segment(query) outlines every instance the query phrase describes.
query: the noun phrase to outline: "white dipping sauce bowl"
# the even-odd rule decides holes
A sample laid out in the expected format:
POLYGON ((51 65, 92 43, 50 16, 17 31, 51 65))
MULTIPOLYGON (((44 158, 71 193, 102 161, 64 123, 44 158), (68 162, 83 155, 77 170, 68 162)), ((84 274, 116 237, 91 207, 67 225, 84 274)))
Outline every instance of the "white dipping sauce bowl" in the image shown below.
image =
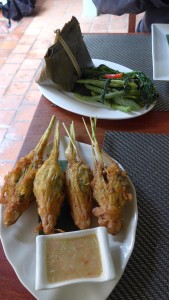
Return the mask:
MULTIPOLYGON (((49 289, 72 284, 76 284, 84 282, 104 282, 109 281, 115 278, 115 270, 113 262, 109 245, 107 229, 104 227, 97 227, 91 229, 81 230, 48 235, 40 235, 36 237, 36 270, 35 285, 35 289, 38 290, 49 289), (101 265, 101 272, 94 277, 84 277, 72 278, 54 282, 49 281, 47 261, 47 255, 48 257, 47 248, 47 240, 51 238, 50 245, 54 244, 56 240, 64 241, 68 239, 81 238, 89 236, 93 235, 97 238, 98 244, 98 250, 100 255, 101 265)), ((75 251, 74 255, 76 256, 78 249, 75 248, 74 251, 75 251)), ((85 252, 84 250, 83 255, 84 261, 85 259, 85 252)), ((59 259, 62 259, 61 255, 59 255, 59 259)), ((57 273, 60 271, 58 267, 57 273)), ((70 261, 71 264, 71 257, 69 257, 70 261)), ((86 256, 90 256, 87 253, 86 256)), ((53 267, 55 268, 55 264, 53 267)), ((69 267, 68 270, 69 273, 69 267)))

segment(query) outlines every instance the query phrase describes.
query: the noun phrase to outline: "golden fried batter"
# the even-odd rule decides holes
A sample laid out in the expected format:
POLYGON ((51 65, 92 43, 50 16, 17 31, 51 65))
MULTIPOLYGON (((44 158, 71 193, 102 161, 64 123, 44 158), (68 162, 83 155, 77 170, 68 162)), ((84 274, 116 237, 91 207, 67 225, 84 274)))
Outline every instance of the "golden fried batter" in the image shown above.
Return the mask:
POLYGON ((53 125, 55 121, 55 117, 53 116, 47 129, 41 138, 35 149, 26 156, 20 159, 16 164, 12 170, 5 176, 4 180, 4 184, 1 190, 0 203, 5 206, 4 217, 4 225, 7 226, 14 224, 17 220, 22 214, 29 206, 31 202, 35 199, 33 192, 33 182, 38 168, 42 165, 43 161, 43 156, 53 125))
POLYGON ((53 148, 49 157, 39 169, 35 177, 34 184, 34 192, 38 206, 38 212, 42 222, 42 229, 45 234, 49 234, 54 233, 54 228, 57 222, 57 217, 59 216, 62 203, 64 199, 64 174, 60 166, 58 161, 59 151, 59 122, 57 122, 56 128, 54 136, 53 148))
POLYGON ((64 125, 66 131, 70 138, 70 142, 67 148, 65 153, 68 161, 68 163, 65 174, 66 174, 66 188, 67 196, 69 203, 72 217, 77 227, 81 229, 85 229, 90 228, 91 224, 92 197, 91 184, 92 174, 89 166, 84 164, 81 159, 78 153, 76 145, 75 136, 74 126, 72 121, 70 128, 70 134, 64 125))
POLYGON ((98 143, 96 139, 96 119, 91 120, 92 137, 90 134, 84 120, 84 124, 91 140, 94 162, 93 180, 91 184, 93 191, 93 196, 99 205, 99 207, 94 208, 92 211, 94 216, 98 218, 99 225, 107 227, 108 232, 112 234, 117 234, 121 230, 122 226, 122 210, 124 205, 132 199, 132 195, 130 182, 128 177, 126 173, 120 168, 118 164, 107 155, 100 150, 98 143), (103 159, 104 155, 109 161, 109 165, 105 167, 103 159))

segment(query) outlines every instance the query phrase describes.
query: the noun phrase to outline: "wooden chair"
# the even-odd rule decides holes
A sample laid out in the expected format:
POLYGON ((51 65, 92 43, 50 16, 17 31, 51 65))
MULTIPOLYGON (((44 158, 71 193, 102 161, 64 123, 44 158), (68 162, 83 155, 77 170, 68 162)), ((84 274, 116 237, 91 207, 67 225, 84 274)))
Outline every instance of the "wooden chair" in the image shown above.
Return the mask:
POLYGON ((129 14, 128 25, 128 33, 132 33, 135 32, 136 24, 136 15, 133 14, 129 14))

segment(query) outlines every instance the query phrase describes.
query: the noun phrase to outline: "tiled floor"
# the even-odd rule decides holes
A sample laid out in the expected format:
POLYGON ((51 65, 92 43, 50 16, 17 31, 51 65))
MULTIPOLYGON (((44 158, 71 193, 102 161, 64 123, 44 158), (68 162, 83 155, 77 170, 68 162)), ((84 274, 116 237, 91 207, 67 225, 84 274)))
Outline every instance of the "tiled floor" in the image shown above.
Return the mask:
MULTIPOLYGON (((108 15, 100 15, 99 17, 91 16, 90 11, 84 10, 83 4, 83 0, 37 0, 36 12, 35 16, 27 17, 23 18, 19 23, 12 21, 12 29, 7 28, 8 21, 2 17, 0 10, 0 187, 3 183, 3 179, 5 175, 14 165, 21 147, 40 98, 41 94, 35 82, 36 73, 39 67, 46 50, 52 41, 54 29, 62 28, 65 23, 71 19, 72 15, 76 16, 79 22, 83 33, 94 32, 99 32, 103 33, 110 32, 114 33, 117 32, 123 33, 127 32, 128 19, 128 15, 124 15, 120 17, 108 15)), ((138 20, 141 16, 137 16, 138 20)))

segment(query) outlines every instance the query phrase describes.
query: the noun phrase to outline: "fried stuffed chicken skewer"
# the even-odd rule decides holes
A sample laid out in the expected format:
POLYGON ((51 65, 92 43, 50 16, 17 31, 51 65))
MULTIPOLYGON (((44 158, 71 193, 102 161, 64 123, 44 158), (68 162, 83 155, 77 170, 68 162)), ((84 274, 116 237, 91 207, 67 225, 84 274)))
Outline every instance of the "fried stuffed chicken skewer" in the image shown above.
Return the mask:
POLYGON ((35 177, 34 184, 34 192, 36 200, 38 207, 38 212, 41 219, 41 223, 38 229, 42 229, 45 234, 50 234, 55 232, 54 228, 57 222, 57 219, 60 213, 61 208, 64 198, 64 191, 65 183, 64 174, 60 166, 58 161, 59 153, 59 145, 60 141, 59 136, 59 120, 56 125, 54 136, 53 147, 51 151, 50 155, 38 171, 35 177))
POLYGON ((70 126, 70 134, 63 122, 63 125, 70 139, 70 141, 66 150, 65 153, 68 163, 65 173, 66 179, 66 190, 67 196, 71 211, 72 219, 73 217, 74 222, 79 229, 87 229, 91 227, 92 197, 92 192, 90 183, 92 179, 92 173, 89 166, 83 163, 77 150, 75 138, 74 124, 72 123, 70 126))
POLYGON ((12 170, 5 176, 4 180, 4 184, 1 190, 0 203, 5 206, 4 217, 3 221, 5 226, 11 225, 15 223, 25 210, 27 210, 31 202, 35 200, 33 192, 33 182, 38 169, 43 163, 43 157, 48 141, 49 137, 55 121, 55 116, 53 116, 48 127, 34 150, 33 150, 26 156, 20 159, 16 164, 12 170))
POLYGON ((92 211, 93 215, 97 217, 99 225, 107 227, 107 231, 111 234, 115 235, 121 230, 122 226, 122 214, 124 205, 132 200, 132 194, 130 182, 126 172, 121 169, 117 163, 102 151, 100 149, 96 137, 96 119, 90 119, 91 125, 92 135, 90 134, 84 119, 83 119, 86 129, 91 141, 92 150, 94 161, 93 180, 91 184, 93 191, 93 197, 99 205, 99 207, 95 207, 92 211), (105 166, 103 158, 105 156, 109 161, 108 166, 105 166))

